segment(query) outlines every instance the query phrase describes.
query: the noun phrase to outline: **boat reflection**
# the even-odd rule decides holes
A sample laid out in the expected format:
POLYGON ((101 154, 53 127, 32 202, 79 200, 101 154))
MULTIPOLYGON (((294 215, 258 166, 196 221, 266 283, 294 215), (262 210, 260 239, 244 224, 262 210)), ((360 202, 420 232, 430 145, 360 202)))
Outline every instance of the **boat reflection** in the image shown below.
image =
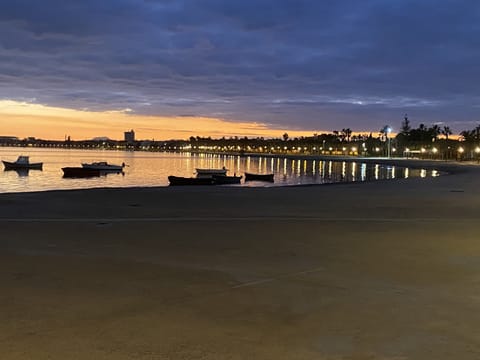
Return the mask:
POLYGON ((4 172, 16 172, 19 177, 24 177, 29 176, 29 171, 31 170, 26 168, 24 169, 20 169, 6 168, 5 167, 4 172))

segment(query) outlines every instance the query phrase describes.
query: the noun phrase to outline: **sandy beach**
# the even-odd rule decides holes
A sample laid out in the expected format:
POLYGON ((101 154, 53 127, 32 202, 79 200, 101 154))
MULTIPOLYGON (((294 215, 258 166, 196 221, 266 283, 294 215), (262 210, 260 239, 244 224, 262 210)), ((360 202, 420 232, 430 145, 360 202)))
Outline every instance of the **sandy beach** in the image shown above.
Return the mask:
MULTIPOLYGON (((480 190, 480 166, 450 163, 422 163, 452 173, 433 178, 282 188, 231 188, 225 187, 100 189, 0 195, 0 359, 221 359, 326 359, 331 360, 480 359, 480 190)), ((403 161, 406 166, 419 162, 403 161)))

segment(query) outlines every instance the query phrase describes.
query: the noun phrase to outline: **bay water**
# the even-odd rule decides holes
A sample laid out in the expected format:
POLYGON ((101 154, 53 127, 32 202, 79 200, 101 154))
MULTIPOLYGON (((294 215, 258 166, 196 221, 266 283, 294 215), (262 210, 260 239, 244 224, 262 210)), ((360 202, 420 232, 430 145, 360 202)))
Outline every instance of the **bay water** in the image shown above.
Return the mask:
POLYGON ((253 182, 243 182, 239 185, 225 185, 229 186, 282 186, 364 181, 418 177, 437 176, 438 172, 430 170, 412 169, 368 163, 327 160, 276 158, 265 156, 239 156, 233 155, 119 151, 103 150, 53 149, 18 147, 2 147, 0 151, 0 160, 15 161, 19 155, 29 155, 31 162, 43 162, 43 171, 31 170, 27 172, 8 171, 0 170, 0 193, 42 191, 48 190, 114 187, 143 187, 168 186, 168 175, 191 177, 195 176, 195 168, 218 168, 227 167, 229 175, 242 175, 246 172, 259 173, 275 173, 275 183, 253 182), (106 161, 113 164, 126 164, 123 174, 109 174, 104 176, 88 178, 63 178, 62 167, 81 166, 82 162, 106 161))

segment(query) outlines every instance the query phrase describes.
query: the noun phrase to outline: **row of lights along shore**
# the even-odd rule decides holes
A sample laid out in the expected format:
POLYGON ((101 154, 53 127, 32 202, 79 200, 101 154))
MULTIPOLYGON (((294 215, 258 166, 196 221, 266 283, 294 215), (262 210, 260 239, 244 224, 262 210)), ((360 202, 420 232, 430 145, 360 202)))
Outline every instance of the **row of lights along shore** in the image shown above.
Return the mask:
MULTIPOLYGON (((320 147, 286 147, 288 146, 266 147, 261 146, 257 147, 248 146, 245 148, 238 146, 195 146, 187 145, 185 146, 179 146, 157 147, 161 150, 170 150, 189 151, 193 150, 204 151, 241 151, 268 152, 281 152, 282 150, 285 152, 312 152, 324 154, 343 154, 348 152, 351 155, 359 155, 357 147, 346 148, 348 147, 336 148, 330 147, 326 148, 320 147)), ((404 148, 404 153, 408 155, 409 154, 419 153, 424 154, 431 153, 436 154, 440 151, 437 147, 428 148, 423 147, 419 150, 412 150, 409 148, 404 148)), ((87 145, 67 146, 69 147, 80 148, 100 148, 111 147, 104 144, 99 144, 95 145, 87 145)), ((387 146, 387 156, 390 157, 392 153, 396 153, 399 151, 394 147, 387 146)), ((37 145, 36 147, 68 147, 61 144, 48 144, 46 145, 37 145)), ((141 146, 139 150, 153 150, 153 146, 141 146)), ((465 148, 461 146, 455 150, 460 154, 465 153, 465 148)), ((380 153, 383 149, 379 147, 374 147, 371 152, 380 153)), ((478 146, 473 149, 476 154, 480 154, 480 146, 478 146)), ((117 145, 112 147, 119 150, 123 149, 126 147, 117 145)), ((367 151, 365 144, 363 142, 362 147, 363 152, 367 151)), ((15 144, 14 146, 24 147, 24 144, 15 144)), ((32 144, 28 144, 27 147, 32 147, 32 144)))

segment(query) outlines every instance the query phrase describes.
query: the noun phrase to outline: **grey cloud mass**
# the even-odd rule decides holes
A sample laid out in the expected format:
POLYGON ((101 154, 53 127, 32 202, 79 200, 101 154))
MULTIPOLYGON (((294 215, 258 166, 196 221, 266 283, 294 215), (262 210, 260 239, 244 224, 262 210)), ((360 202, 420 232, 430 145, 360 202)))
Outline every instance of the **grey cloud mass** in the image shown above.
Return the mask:
POLYGON ((347 126, 355 130, 377 130, 386 123, 398 125, 406 112, 415 123, 448 123, 457 131, 477 125, 480 121, 480 2, 473 0, 255 0, 230 1, 220 0, 86 0, 0 1, 0 99, 24 100, 31 99, 43 104, 79 109, 103 110, 130 109, 137 114, 214 116, 234 121, 250 121, 265 122, 279 128, 331 130, 347 126))

